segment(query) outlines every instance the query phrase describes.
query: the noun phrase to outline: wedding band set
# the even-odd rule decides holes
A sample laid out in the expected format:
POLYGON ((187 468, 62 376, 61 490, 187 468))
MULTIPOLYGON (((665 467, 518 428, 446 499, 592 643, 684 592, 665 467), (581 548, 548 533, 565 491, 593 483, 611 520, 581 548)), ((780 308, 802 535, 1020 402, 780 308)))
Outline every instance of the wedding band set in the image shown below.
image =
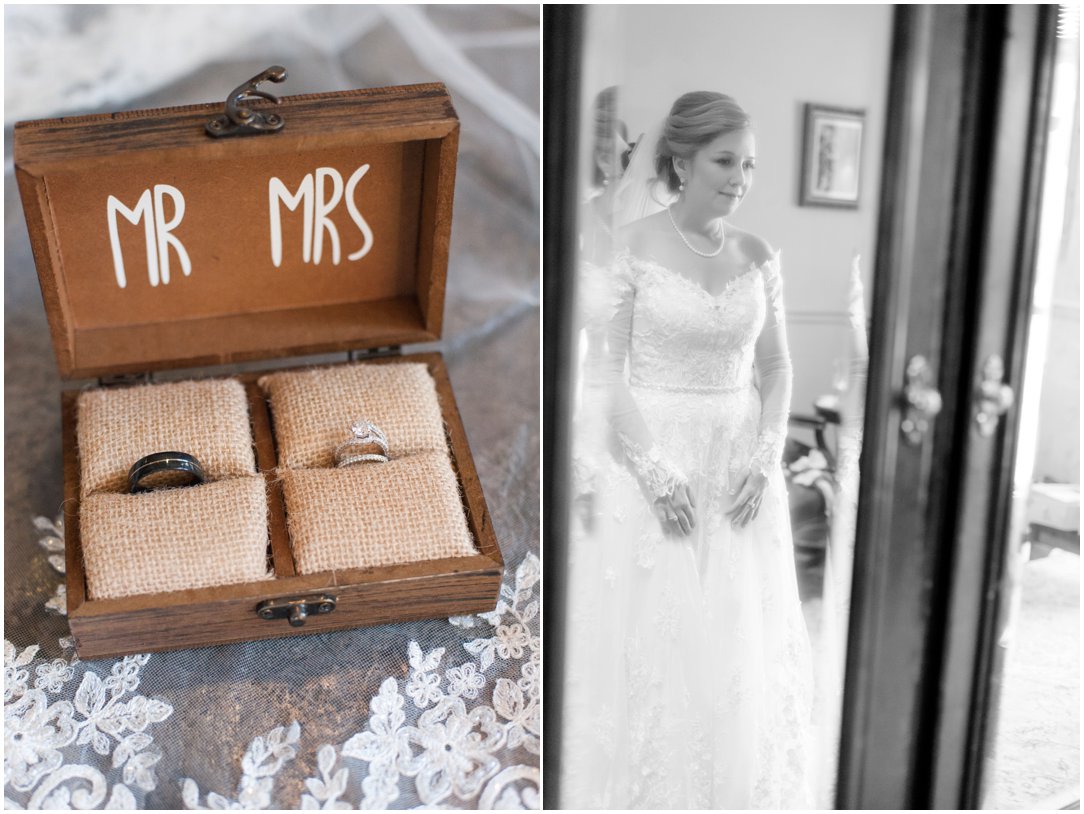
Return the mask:
POLYGON ((378 427, 368 420, 361 419, 354 422, 351 427, 351 435, 335 449, 336 464, 339 468, 362 462, 375 462, 386 463, 389 459, 389 448, 386 436, 378 427))
MULTIPOLYGON (((128 474, 129 493, 135 494, 153 491, 159 489, 192 486, 206 483, 206 476, 202 466, 195 457, 187 453, 175 451, 166 451, 145 456, 132 465, 128 474)), ((387 463, 390 457, 389 446, 385 433, 373 423, 360 418, 351 425, 349 437, 337 446, 334 452, 336 466, 340 468, 366 462, 387 463)))

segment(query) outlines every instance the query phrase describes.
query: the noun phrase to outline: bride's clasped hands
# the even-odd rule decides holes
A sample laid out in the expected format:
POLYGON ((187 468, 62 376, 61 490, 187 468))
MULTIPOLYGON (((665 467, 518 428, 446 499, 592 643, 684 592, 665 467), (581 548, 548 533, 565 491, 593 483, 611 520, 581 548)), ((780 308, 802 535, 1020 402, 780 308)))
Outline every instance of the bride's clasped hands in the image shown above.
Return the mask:
MULTIPOLYGON (((692 490, 685 484, 676 486, 671 494, 654 499, 653 509, 664 532, 671 536, 689 536, 696 527, 696 505, 692 490)), ((729 492, 734 496, 733 506, 724 513, 734 527, 742 528, 757 517, 768 483, 767 475, 758 470, 746 469, 737 486, 729 492)))
POLYGON ((653 504, 653 508, 664 532, 672 536, 686 536, 691 534, 696 525, 695 512, 695 501, 692 493, 687 484, 678 484, 670 494, 656 498, 653 504))

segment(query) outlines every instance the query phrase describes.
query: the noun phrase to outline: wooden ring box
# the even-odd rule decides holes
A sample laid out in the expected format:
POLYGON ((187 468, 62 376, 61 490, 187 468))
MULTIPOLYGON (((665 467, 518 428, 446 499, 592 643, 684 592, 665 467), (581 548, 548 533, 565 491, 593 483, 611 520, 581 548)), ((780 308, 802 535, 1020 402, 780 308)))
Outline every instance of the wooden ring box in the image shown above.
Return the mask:
POLYGON ((344 351, 373 365, 423 361, 434 378, 467 523, 478 552, 473 556, 307 575, 297 574, 290 547, 268 402, 256 382, 262 371, 235 376, 247 389, 258 470, 266 477, 273 580, 114 599, 88 599, 82 560, 79 523, 80 469, 76 439, 76 387, 62 392, 68 618, 80 657, 91 658, 245 641, 493 610, 504 566, 441 354, 400 354, 402 345, 440 340, 460 123, 443 84, 426 84, 289 97, 250 106, 280 115, 286 126, 270 134, 213 138, 204 130, 222 103, 23 122, 14 127, 15 168, 58 365, 63 379, 99 379, 99 385, 164 370, 344 351))

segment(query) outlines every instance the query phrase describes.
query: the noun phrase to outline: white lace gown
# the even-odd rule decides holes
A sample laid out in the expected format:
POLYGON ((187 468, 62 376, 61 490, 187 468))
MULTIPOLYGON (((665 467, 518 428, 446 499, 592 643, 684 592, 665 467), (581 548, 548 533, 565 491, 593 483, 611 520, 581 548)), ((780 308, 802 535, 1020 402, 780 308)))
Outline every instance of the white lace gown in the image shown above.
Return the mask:
POLYGON ((615 265, 609 338, 611 415, 624 447, 627 464, 598 473, 600 513, 588 552, 572 563, 568 664, 562 779, 562 807, 613 808, 804 808, 809 805, 808 742, 812 694, 812 672, 808 637, 798 598, 786 493, 780 463, 789 407, 791 370, 786 340, 778 255, 736 277, 717 297, 666 266, 624 254, 615 265), (666 535, 651 510, 651 499, 687 482, 695 499, 696 527, 689 536, 666 535), (742 529, 733 527, 726 515, 742 475, 750 466, 766 472, 769 481, 758 516, 742 529))

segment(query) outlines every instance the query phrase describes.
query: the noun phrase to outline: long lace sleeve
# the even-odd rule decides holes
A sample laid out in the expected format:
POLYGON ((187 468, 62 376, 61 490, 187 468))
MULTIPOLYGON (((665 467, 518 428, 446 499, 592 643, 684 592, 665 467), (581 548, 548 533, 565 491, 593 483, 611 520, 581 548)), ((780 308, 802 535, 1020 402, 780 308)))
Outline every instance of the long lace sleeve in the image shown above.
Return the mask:
POLYGON ((767 475, 780 466, 787 430, 792 388, 792 368, 787 339, 778 252, 763 268, 767 308, 765 322, 755 347, 755 363, 759 378, 762 405, 757 444, 750 462, 750 469, 767 475))
POLYGON ((625 379, 625 365, 630 347, 636 291, 633 270, 628 256, 619 256, 616 261, 614 278, 617 292, 617 304, 607 332, 607 352, 604 375, 610 398, 610 422, 620 442, 628 463, 644 489, 656 498, 670 496, 677 486, 686 483, 686 477, 666 457, 655 441, 655 437, 636 405, 625 379))

